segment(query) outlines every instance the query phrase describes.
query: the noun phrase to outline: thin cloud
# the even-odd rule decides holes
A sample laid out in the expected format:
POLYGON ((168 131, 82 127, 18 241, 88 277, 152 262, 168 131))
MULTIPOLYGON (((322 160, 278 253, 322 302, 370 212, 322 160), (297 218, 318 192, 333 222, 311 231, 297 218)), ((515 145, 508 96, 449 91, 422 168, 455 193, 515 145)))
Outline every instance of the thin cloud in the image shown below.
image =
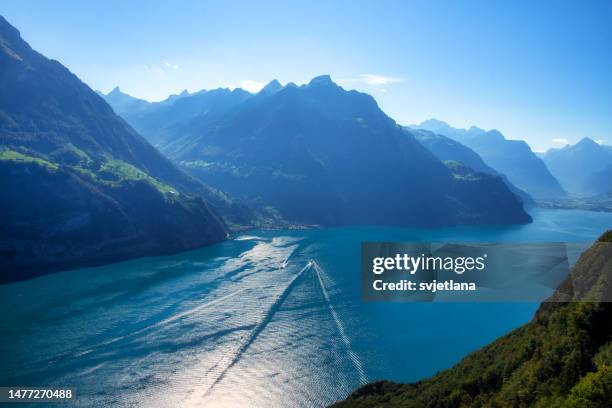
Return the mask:
POLYGON ((168 71, 169 70, 178 70, 179 66, 168 62, 164 62, 163 64, 159 66, 153 65, 144 65, 145 70, 159 74, 163 74, 163 73, 168 71))
POLYGON ((157 66, 152 66, 146 65, 144 66, 145 70, 146 70, 151 72, 160 74, 163 73, 163 69, 162 68, 157 66))
POLYGON ((265 83, 252 80, 242 80, 241 83, 240 87, 245 90, 252 93, 256 93, 260 91, 265 85, 265 83))
POLYGON ((552 142, 558 144, 567 144, 569 143, 567 139, 565 138, 556 138, 552 139, 552 142))
MULTIPOLYGON (((384 75, 376 74, 361 74, 356 77, 339 79, 338 82, 347 84, 354 83, 358 83, 366 85, 379 87, 404 82, 405 80, 404 78, 388 76, 384 75)), ((388 90, 385 88, 381 88, 380 91, 385 92, 388 90)))
POLYGON ((595 140, 596 143, 600 145, 603 145, 604 144, 604 140, 600 139, 595 140))
POLYGON ((360 74, 359 77, 359 81, 372 86, 385 85, 404 82, 403 78, 374 74, 360 74))

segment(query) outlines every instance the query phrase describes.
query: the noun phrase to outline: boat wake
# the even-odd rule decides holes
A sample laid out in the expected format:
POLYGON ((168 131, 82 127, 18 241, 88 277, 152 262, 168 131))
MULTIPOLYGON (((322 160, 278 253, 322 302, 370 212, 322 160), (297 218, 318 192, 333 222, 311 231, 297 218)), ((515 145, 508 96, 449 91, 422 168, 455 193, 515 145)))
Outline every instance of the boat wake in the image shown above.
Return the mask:
POLYGON ((281 307, 283 303, 295 286, 297 281, 302 277, 304 273, 312 268, 312 263, 310 262, 296 274, 279 294, 273 303, 264 314, 260 322, 256 325, 248 336, 232 356, 224 356, 216 365, 213 369, 213 373, 211 377, 211 381, 203 387, 205 389, 194 390, 190 399, 186 402, 186 406, 191 406, 198 405, 202 399, 207 397, 213 389, 223 378, 227 372, 239 361, 243 354, 256 339, 272 319, 277 310, 281 307))

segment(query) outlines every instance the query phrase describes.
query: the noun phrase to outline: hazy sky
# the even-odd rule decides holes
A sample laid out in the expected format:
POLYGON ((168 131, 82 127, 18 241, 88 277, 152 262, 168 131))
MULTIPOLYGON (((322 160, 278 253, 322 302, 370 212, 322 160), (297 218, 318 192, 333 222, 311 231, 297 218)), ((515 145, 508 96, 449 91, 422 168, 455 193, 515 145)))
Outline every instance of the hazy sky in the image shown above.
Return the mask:
POLYGON ((612 144, 612 1, 388 1, 303 1, 297 2, 171 1, 52 1, 1 0, 0 12, 35 49, 63 63, 93 88, 107 92, 116 85, 129 94, 155 101, 184 89, 193 90, 240 85, 252 91, 272 79, 302 83, 319 74, 327 73, 342 86, 372 93, 386 113, 403 125, 435 117, 459 127, 499 128, 508 138, 525 139, 537 150, 574 142, 585 136, 612 144))

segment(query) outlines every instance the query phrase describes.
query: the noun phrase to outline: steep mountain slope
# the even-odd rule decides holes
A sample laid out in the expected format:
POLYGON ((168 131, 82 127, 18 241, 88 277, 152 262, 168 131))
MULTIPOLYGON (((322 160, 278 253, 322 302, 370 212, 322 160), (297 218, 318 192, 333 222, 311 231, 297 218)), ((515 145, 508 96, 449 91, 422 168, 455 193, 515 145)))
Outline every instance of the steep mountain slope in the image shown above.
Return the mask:
POLYGON ((426 130, 452 138, 474 150, 486 163, 500 173, 505 174, 512 183, 535 198, 563 197, 565 193, 560 184, 549 171, 543 161, 532 152, 530 148, 524 141, 508 140, 499 132, 495 130, 487 131, 474 127, 467 130, 454 128, 442 121, 432 119, 411 127, 426 130))
POLYGON ((391 407, 422 408, 445 407, 514 407, 607 408, 612 397, 612 302, 593 303, 602 300, 610 300, 612 292, 612 231, 608 231, 590 249, 583 253, 572 272, 549 301, 542 304, 532 321, 467 357, 454 367, 435 376, 417 383, 404 385, 385 381, 376 382, 360 388, 345 400, 334 405, 336 407, 391 407), (574 302, 560 302, 559 299, 566 299, 566 293, 573 296, 574 302))
POLYGON ((435 155, 439 159, 444 162, 449 161, 456 161, 478 172, 497 176, 501 177, 509 189, 522 200, 525 205, 530 206, 536 205, 534 201, 529 194, 518 188, 511 183, 506 176, 497 172, 497 171, 485 164, 481 157, 474 151, 466 146, 450 138, 428 131, 420 129, 405 129, 412 133, 416 139, 435 155))
MULTIPOLYGON (((599 190, 597 185, 593 186, 589 183, 590 178, 594 177, 596 173, 604 171, 606 167, 612 166, 612 153, 606 146, 602 146, 589 138, 584 138, 579 142, 572 146, 568 145, 560 149, 552 149, 546 152, 544 156, 544 161, 552 173, 561 183, 568 192, 578 195, 590 195, 597 194, 599 190)), ((610 178, 607 185, 612 189, 612 182, 610 178)))
POLYGON ((60 269, 150 254, 164 253, 202 246, 224 239, 226 233, 223 225, 202 198, 185 194, 189 189, 206 189, 175 167, 112 111, 106 102, 57 61, 50 60, 31 49, 13 26, 0 16, 0 178, 3 191, 0 200, 0 211, 4 217, 0 229, 0 281, 17 280, 60 269))
POLYGON ((164 147, 162 151, 208 184, 238 197, 257 202, 264 207, 273 207, 283 218, 301 223, 330 225, 356 223, 433 226, 472 223, 521 223, 530 221, 521 204, 502 184, 493 191, 488 191, 489 185, 481 177, 459 181, 441 162, 381 111, 371 96, 354 91, 346 91, 337 85, 327 76, 321 76, 302 86, 292 84, 282 87, 275 80, 257 94, 219 116, 199 116, 183 128, 182 135, 164 147), (478 205, 464 193, 468 188, 483 200, 478 205))
POLYGON ((130 96, 116 88, 108 94, 103 96, 113 109, 150 142, 157 147, 162 147, 172 141, 173 137, 182 132, 182 127, 193 119, 200 116, 210 116, 219 115, 248 99, 252 94, 239 88, 232 90, 220 88, 208 91, 204 90, 191 94, 185 91, 178 95, 173 95, 161 102, 150 103, 130 96))

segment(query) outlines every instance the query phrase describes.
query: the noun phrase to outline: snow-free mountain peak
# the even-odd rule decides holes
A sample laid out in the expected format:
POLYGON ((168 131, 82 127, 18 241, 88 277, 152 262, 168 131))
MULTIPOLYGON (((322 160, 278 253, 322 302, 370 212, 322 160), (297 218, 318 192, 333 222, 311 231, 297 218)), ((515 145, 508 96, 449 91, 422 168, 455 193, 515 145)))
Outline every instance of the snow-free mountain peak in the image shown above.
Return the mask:
POLYGON ((332 80, 330 75, 326 74, 324 75, 320 75, 315 77, 310 81, 308 85, 311 86, 337 86, 337 84, 332 80))
POLYGON ((596 142, 592 139, 588 137, 584 137, 574 146, 579 147, 588 147, 592 148, 601 149, 601 146, 596 142))
POLYGON ((269 95, 274 93, 282 89, 283 87, 281 83, 276 79, 273 79, 261 89, 258 93, 258 94, 265 95, 269 95))

